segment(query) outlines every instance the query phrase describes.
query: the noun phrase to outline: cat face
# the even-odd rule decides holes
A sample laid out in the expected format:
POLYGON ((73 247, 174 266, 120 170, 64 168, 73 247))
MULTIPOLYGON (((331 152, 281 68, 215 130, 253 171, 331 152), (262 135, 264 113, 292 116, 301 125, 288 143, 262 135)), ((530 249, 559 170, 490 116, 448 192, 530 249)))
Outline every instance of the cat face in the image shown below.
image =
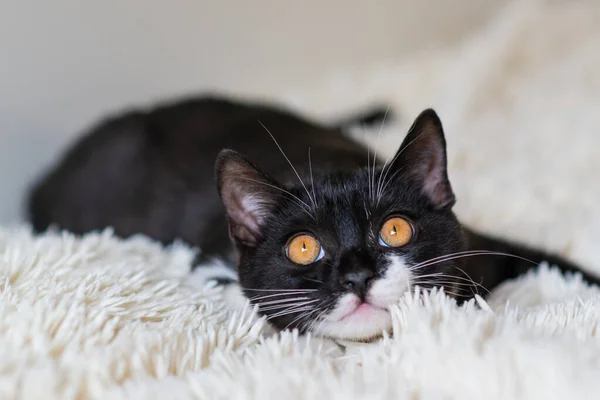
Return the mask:
POLYGON ((445 285, 452 292, 452 281, 447 277, 458 275, 459 260, 445 260, 437 263, 435 258, 464 250, 466 246, 460 225, 451 210, 454 197, 446 172, 445 142, 441 123, 433 110, 426 110, 419 116, 393 159, 380 167, 349 172, 330 173, 315 180, 308 185, 283 186, 263 173, 254 165, 235 152, 226 150, 221 153, 217 162, 220 194, 227 211, 231 236, 238 250, 238 276, 244 293, 274 325, 280 328, 296 328, 329 337, 347 339, 364 339, 377 336, 391 328, 391 317, 388 307, 398 303, 399 299, 416 284, 422 287, 445 285))

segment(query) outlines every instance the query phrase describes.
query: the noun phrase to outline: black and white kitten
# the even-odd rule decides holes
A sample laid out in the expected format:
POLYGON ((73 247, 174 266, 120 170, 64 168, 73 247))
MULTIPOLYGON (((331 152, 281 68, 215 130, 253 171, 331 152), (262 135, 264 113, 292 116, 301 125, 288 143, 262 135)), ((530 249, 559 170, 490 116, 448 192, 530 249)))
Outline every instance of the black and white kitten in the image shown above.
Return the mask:
MULTIPOLYGON (((216 268, 218 280, 238 280, 244 293, 277 328, 293 328, 334 338, 366 339, 390 329, 391 318, 387 308, 415 285, 427 288, 438 286, 460 299, 485 292, 545 260, 565 271, 583 272, 567 261, 547 253, 477 234, 461 225, 452 211, 455 199, 446 170, 446 146, 441 121, 432 109, 419 115, 393 158, 386 160, 373 160, 365 146, 343 134, 339 128, 313 123, 284 110, 270 106, 235 102, 217 98, 202 98, 159 107, 148 112, 134 111, 106 120, 86 134, 32 192, 29 205, 30 217, 36 230, 41 231, 53 225, 79 234, 112 226, 121 237, 142 233, 167 244, 178 238, 202 249, 198 264, 219 258, 231 268, 228 273, 216 268)), ((596 279, 584 273, 585 278, 594 283, 596 279)))

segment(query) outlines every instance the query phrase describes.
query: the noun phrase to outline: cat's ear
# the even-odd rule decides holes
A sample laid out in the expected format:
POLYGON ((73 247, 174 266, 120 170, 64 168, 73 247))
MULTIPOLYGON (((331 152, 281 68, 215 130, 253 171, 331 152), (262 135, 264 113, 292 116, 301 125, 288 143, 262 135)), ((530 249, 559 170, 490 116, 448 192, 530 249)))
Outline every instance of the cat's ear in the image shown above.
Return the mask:
POLYGON ((401 169, 415 180, 421 187, 422 193, 428 197, 435 209, 451 208, 455 202, 455 197, 448 178, 447 169, 446 142, 441 121, 435 111, 431 109, 426 109, 416 119, 395 156, 392 169, 401 169))
POLYGON ((235 242, 247 246, 254 246, 260 237, 264 222, 276 205, 279 194, 278 184, 270 178, 257 167, 238 153, 228 149, 220 151, 215 164, 219 193, 226 210, 229 226, 230 235, 235 242))

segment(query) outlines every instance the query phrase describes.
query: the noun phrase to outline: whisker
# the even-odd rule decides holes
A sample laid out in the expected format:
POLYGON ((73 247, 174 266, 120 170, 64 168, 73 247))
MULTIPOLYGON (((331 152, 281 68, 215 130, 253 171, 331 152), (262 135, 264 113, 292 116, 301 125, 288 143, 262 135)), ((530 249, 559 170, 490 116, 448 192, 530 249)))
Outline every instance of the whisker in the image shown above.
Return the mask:
POLYGON ((286 304, 284 309, 271 315, 270 314, 270 318, 276 317, 280 314, 290 312, 294 312, 301 308, 314 308, 314 304, 313 306, 314 301, 306 301, 308 302, 299 303, 297 304, 287 305, 286 304))
POLYGON ((391 158, 396 156, 394 154, 390 154, 386 159, 381 169, 378 179, 378 194, 377 192, 378 204, 380 199, 383 192, 384 192, 381 188, 383 183, 385 183, 385 180, 383 179, 382 178, 386 168, 391 158))
MULTIPOLYGON (((387 170, 382 169, 381 174, 384 174, 383 179, 386 183, 386 178, 393 164, 397 159, 403 152, 420 138, 424 133, 421 133, 395 154, 392 160, 389 164, 387 170)), ((407 136, 411 133, 414 128, 415 130, 415 126, 413 125, 407 134, 407 136)), ((391 179, 391 178, 387 181, 388 183, 391 179)), ((387 183, 386 186, 387 188, 387 183)))
POLYGON ((414 282, 410 282, 414 285, 418 285, 425 284, 431 285, 432 284, 441 286, 450 285, 454 286, 455 285, 465 287, 474 287, 474 285, 468 283, 452 281, 453 280, 433 280, 423 281, 415 280, 414 282))
MULTIPOLYGON (((375 189, 375 168, 377 157, 378 150, 382 132, 390 108, 389 105, 388 106, 385 113, 379 130, 378 137, 375 147, 374 155, 373 160, 373 165, 371 177, 370 179, 372 179, 373 189, 375 189)), ((372 202, 375 199, 371 199, 372 202)))
POLYGON ((378 200, 376 204, 379 205, 382 196, 385 192, 388 186, 393 180, 396 176, 404 171, 407 166, 405 165, 400 168, 391 175, 389 179, 386 180, 381 190, 378 195, 378 200))
POLYGON ((488 251, 475 251, 468 254, 450 256, 431 262, 426 262, 417 264, 412 268, 417 269, 416 267, 422 268, 437 264, 439 263, 462 258, 478 256, 489 255, 504 256, 519 259, 530 263, 534 265, 538 265, 535 262, 526 258, 512 254, 500 252, 488 251))
POLYGON ((289 296, 297 294, 307 294, 304 292, 285 292, 283 293, 279 293, 262 296, 260 296, 260 295, 249 298, 249 300, 260 300, 268 298, 285 296, 289 296))
POLYGON ((308 297, 304 296, 305 297, 297 297, 280 299, 257 303, 261 306, 266 305, 276 304, 293 302, 301 300, 309 300, 312 298, 308 297))
MULTIPOLYGON (((453 266, 466 276, 466 278, 454 275, 440 273, 418 276, 411 282, 415 285, 425 284, 434 285, 440 285, 446 289, 443 285, 454 285, 457 289, 464 290, 464 286, 469 287, 473 289, 480 288, 489 294, 491 292, 481 284, 476 282, 463 270, 458 267, 453 266), (428 277, 432 277, 437 276, 452 279, 451 281, 446 280, 424 281, 421 279, 428 277), (459 280, 464 282, 455 282, 459 280), (469 283, 464 283, 465 280, 469 283)), ((508 253, 484 250, 468 250, 435 257, 417 264, 409 268, 410 272, 441 263, 457 259, 469 257, 489 255, 496 256, 501 256, 514 258, 536 265, 537 263, 524 257, 508 253)), ((455 292, 450 294, 456 295, 455 292)), ((472 290, 472 294, 476 293, 472 290)))
POLYGON ((442 276, 447 277, 445 278, 469 282, 467 283, 454 282, 455 284, 459 284, 466 285, 473 287, 478 287, 480 288, 489 294, 490 292, 487 288, 480 283, 474 281, 466 272, 461 269, 457 267, 454 268, 461 270, 460 271, 467 277, 461 277, 456 275, 452 275, 442 274, 442 276))
MULTIPOLYGON (((369 178, 370 174, 370 146, 371 145, 367 144, 367 162, 368 160, 367 167, 367 175, 369 178)), ((369 190, 369 198, 371 201, 372 197, 372 191, 370 179, 368 180, 369 184, 368 188, 369 190)), ((362 128, 365 129, 367 128, 362 128)))
MULTIPOLYGON (((442 272, 424 275, 420 275, 414 278, 413 282, 423 278, 430 277, 443 277, 465 281, 470 282, 470 286, 471 285, 479 287, 485 291, 489 293, 489 290, 481 284, 476 282, 468 276, 466 272, 457 267, 454 267, 459 270, 468 277, 466 278, 454 275, 449 275, 442 272)), ((408 268, 409 273, 414 271, 412 268, 408 268)))
POLYGON ((453 291, 448 290, 445 288, 443 289, 444 293, 449 294, 455 297, 471 297, 467 294, 461 293, 457 293, 453 291))
POLYGON ((299 302, 280 304, 267 307, 260 307, 260 304, 259 306, 259 310, 263 312, 268 311, 270 311, 280 309, 285 309, 281 311, 290 310, 294 308, 305 306, 307 306, 317 301, 318 300, 312 300, 314 301, 299 302))
POLYGON ((265 313, 270 311, 271 312, 283 312, 294 307, 299 307, 308 306, 308 304, 286 304, 282 305, 278 305, 259 308, 259 311, 265 313))
POLYGON ((282 317, 286 315, 293 314, 299 312, 301 312, 313 309, 313 307, 309 305, 307 306, 303 306, 299 308, 289 309, 291 310, 285 310, 274 314, 267 317, 267 320, 270 320, 274 318, 282 317))
MULTIPOLYGON (((443 276, 444 274, 443 272, 439 272, 437 273, 429 274, 425 275, 421 275, 417 276, 417 278, 434 277, 439 276, 443 276)), ((408 271, 408 272, 412 272, 413 270, 409 268, 408 271)))
POLYGON ((313 292, 319 290, 317 289, 260 289, 244 288, 244 290, 253 291, 274 292, 313 292))
POLYGON ((484 286, 479 282, 480 283, 475 282, 470 276, 470 275, 460 268, 455 266, 454 268, 459 270, 460 272, 464 274, 466 278, 458 277, 459 276, 454 276, 454 278, 459 279, 471 281, 473 284, 482 289, 488 294, 492 293, 484 286))
POLYGON ((470 295, 466 295, 462 293, 457 293, 443 286, 437 285, 430 285, 430 287, 425 286, 421 285, 417 285, 421 288, 425 290, 430 291, 437 288, 442 289, 444 293, 449 294, 456 297, 470 297, 470 295))
POLYGON ((317 205, 316 202, 316 198, 314 180, 312 167, 311 154, 311 147, 308 147, 308 152, 309 168, 311 181, 311 185, 313 197, 315 203, 315 207, 317 205))
POLYGON ((307 329, 307 331, 313 331, 313 332, 321 325, 326 321, 323 317, 329 310, 328 308, 319 313, 313 320, 307 329))
MULTIPOLYGON (((369 176, 370 166, 370 146, 368 142, 366 140, 366 128, 364 120, 363 121, 363 139, 366 144, 367 148, 367 176, 369 176)), ((370 212, 367 205, 367 204, 366 200, 363 205, 364 205, 365 213, 367 220, 371 219, 370 218, 370 212)), ((369 202, 372 197, 370 181, 369 182, 369 187, 368 185, 369 193, 369 202)))
POLYGON ((314 331, 316 328, 324 323, 325 319, 322 319, 325 314, 329 311, 329 309, 330 305, 334 302, 330 299, 324 301, 316 308, 323 308, 323 311, 322 311, 315 317, 311 323, 307 328, 307 331, 314 331))
POLYGON ((287 329, 296 322, 309 317, 314 313, 318 311, 318 309, 314 309, 302 313, 288 324, 285 326, 283 330, 285 330, 287 329))
POLYGON ((381 197, 384 192, 382 189, 382 185, 384 182, 382 178, 383 176, 383 172, 384 172, 388 162, 389 162, 391 157, 394 155, 390 155, 385 161, 380 171, 379 176, 377 182, 377 192, 376 196, 377 200, 377 204, 379 204, 381 197))
MULTIPOLYGON (((367 134, 366 125, 363 119, 363 128, 362 126, 363 139, 366 145, 367 149, 367 175, 369 175, 370 167, 370 146, 366 139, 367 134)), ((369 199, 370 197, 370 181, 369 183, 369 199)))
MULTIPOLYGON (((486 255, 488 254, 493 255, 497 255, 515 257, 521 257, 508 253, 504 253, 496 252, 485 250, 466 250, 468 251, 463 251, 444 255, 432 258, 412 266, 415 270, 419 267, 429 263, 433 261, 444 260, 450 257, 458 256, 473 255, 486 255)), ((535 264, 532 260, 523 259, 534 264, 535 264)))
POLYGON ((313 205, 316 209, 316 205, 315 201, 310 194, 310 193, 307 188, 296 169, 291 162, 277 141, 273 135, 265 125, 259 120, 258 119, 259 124, 263 127, 270 136, 280 151, 291 167, 293 171, 299 180, 301 184, 304 188, 309 198, 313 204, 313 205))
POLYGON ((323 284, 324 282, 320 280, 304 277, 300 277, 301 279, 317 283, 323 284))
POLYGON ((443 285, 458 286, 474 288, 478 285, 473 285, 472 283, 460 282, 455 281, 451 279, 445 280, 437 280, 421 281, 417 279, 417 280, 414 281, 413 285, 418 285, 423 283, 430 284, 443 285))
POLYGON ((447 257, 452 256, 466 254, 477 253, 483 250, 468 250, 466 251, 462 251, 443 255, 431 258, 420 263, 416 264, 412 267, 420 266, 418 265, 426 263, 433 261, 447 257))

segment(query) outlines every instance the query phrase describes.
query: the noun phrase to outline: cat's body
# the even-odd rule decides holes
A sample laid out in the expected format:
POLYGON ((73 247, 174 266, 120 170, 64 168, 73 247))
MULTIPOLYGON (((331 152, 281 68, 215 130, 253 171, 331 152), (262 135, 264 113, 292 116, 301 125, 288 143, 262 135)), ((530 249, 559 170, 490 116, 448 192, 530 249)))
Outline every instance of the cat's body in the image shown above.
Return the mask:
POLYGON ((117 234, 126 237, 139 232, 169 245, 176 237, 202 249, 202 257, 219 256, 229 259, 233 250, 228 234, 225 210, 220 200, 215 178, 214 164, 220 150, 230 148, 258 162, 265 172, 281 182, 297 182, 298 178, 265 129, 271 130, 288 158, 305 179, 309 175, 308 148, 311 148, 311 161, 314 175, 333 170, 351 170, 367 166, 367 153, 363 146, 343 135, 337 127, 317 126, 282 110, 267 106, 242 104, 218 98, 199 98, 159 107, 148 113, 133 111, 103 121, 72 147, 61 161, 60 167, 52 172, 33 192, 29 206, 30 217, 35 229, 42 232, 52 223, 77 234, 112 226, 117 234))
POLYGON ((439 120, 431 110, 420 116, 393 161, 373 160, 373 153, 335 127, 309 122, 281 109, 260 105, 238 103, 216 98, 204 98, 163 106, 149 112, 131 112, 103 122, 72 147, 61 162, 32 192, 28 211, 35 229, 42 232, 52 224, 79 234, 111 226, 123 238, 140 232, 167 244, 179 238, 201 249, 201 263, 217 256, 238 269, 242 288, 280 328, 288 326, 336 337, 357 338, 372 336, 388 327, 389 317, 383 310, 414 284, 445 286, 449 293, 483 293, 532 267, 525 259, 559 265, 564 271, 578 271, 576 266, 553 255, 483 236, 460 225, 451 210, 455 199, 446 176, 445 144, 439 120), (300 252, 304 258, 307 244, 323 251, 308 264, 292 262, 293 239, 304 232, 309 235, 300 252), (395 247, 380 241, 386 223, 393 217, 393 231, 407 221, 409 240, 395 247), (483 250, 513 254, 522 258, 490 255, 435 259, 471 250, 483 250), (352 307, 374 307, 370 315, 353 317, 352 307), (295 309, 284 309, 286 298, 295 309), (471 279, 481 285, 466 285, 471 279))

